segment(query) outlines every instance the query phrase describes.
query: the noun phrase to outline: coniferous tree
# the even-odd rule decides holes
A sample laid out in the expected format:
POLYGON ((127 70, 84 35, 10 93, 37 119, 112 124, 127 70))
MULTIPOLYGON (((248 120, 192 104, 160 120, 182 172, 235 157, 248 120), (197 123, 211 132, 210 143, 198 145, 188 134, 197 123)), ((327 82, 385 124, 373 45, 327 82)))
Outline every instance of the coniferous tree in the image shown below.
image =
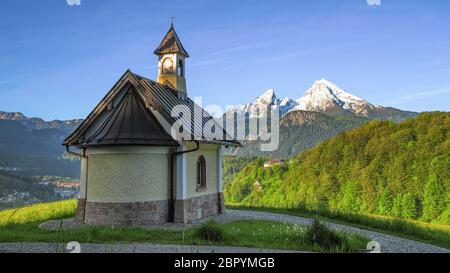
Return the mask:
POLYGON ((340 204, 342 211, 349 213, 359 213, 361 208, 362 202, 359 190, 358 189, 358 184, 357 186, 355 182, 348 182, 344 189, 343 196, 341 201, 340 204))
POLYGON ((445 198, 444 193, 445 193, 443 188, 440 184, 437 175, 433 173, 430 176, 424 188, 423 207, 423 220, 430 221, 434 219, 438 219, 441 214, 445 209, 445 198))
POLYGON ((392 196, 388 188, 386 188, 383 193, 379 201, 378 213, 382 215, 387 215, 387 216, 391 214, 391 212, 393 204, 392 196))
POLYGON ((415 219, 417 215, 417 213, 416 200, 412 193, 408 193, 404 195, 402 199, 402 217, 406 219, 415 219))
POLYGON ((396 217, 402 217, 402 195, 398 195, 394 198, 391 213, 390 215, 396 217))

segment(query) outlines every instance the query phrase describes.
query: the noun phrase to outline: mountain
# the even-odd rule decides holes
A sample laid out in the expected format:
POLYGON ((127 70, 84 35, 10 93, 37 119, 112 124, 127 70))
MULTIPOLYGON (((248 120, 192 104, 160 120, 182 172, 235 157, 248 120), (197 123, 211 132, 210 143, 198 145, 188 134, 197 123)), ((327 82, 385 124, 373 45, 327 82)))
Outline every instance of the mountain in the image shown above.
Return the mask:
POLYGON ((279 158, 287 158, 315 145, 343 131, 358 127, 372 119, 400 121, 417 116, 419 113, 404 111, 393 108, 376 105, 345 91, 329 81, 323 79, 316 81, 297 101, 287 98, 280 100, 276 95, 274 90, 270 89, 260 96, 256 98, 254 102, 236 107, 228 110, 243 114, 247 113, 248 118, 256 118, 259 114, 258 109, 265 109, 269 106, 280 109, 280 144, 278 150, 271 152, 261 152, 259 141, 242 141, 244 147, 227 149, 230 155, 251 157, 260 156, 267 156, 279 158))
POLYGON ((225 187, 224 192, 228 203, 237 205, 294 208, 302 208, 310 210, 330 210, 337 212, 363 214, 374 214, 450 224, 450 112, 421 113, 418 117, 399 123, 388 121, 370 121, 362 127, 343 132, 294 157, 283 165, 266 168, 263 159, 259 159, 244 167, 225 187))
POLYGON ((268 90, 260 96, 256 98, 254 102, 238 106, 227 111, 235 111, 238 113, 248 113, 250 117, 258 117, 257 109, 261 106, 264 107, 270 106, 280 108, 280 116, 283 116, 289 112, 298 111, 307 111, 322 112, 334 116, 357 116, 372 119, 379 119, 386 120, 401 121, 419 115, 415 112, 405 111, 390 107, 385 107, 371 103, 361 98, 347 92, 333 83, 325 79, 321 79, 314 82, 312 86, 305 92, 303 96, 296 100, 292 100, 287 97, 282 100, 277 97, 273 89, 268 90))
POLYGON ((15 169, 14 173, 22 175, 52 175, 74 177, 79 176, 79 163, 68 160, 63 158, 64 148, 61 144, 64 139, 70 132, 57 128, 46 129, 28 129, 22 122, 23 120, 0 120, 0 167, 3 168, 15 169))
POLYGON ((367 119, 355 116, 343 117, 335 117, 319 112, 296 110, 298 111, 291 111, 280 118, 279 145, 277 150, 270 152, 262 152, 260 149, 260 141, 243 141, 243 147, 233 148, 227 149, 231 155, 242 157, 254 157, 265 156, 277 158, 287 158, 299 153, 305 149, 310 148, 323 141, 343 131, 358 127, 369 121, 367 119))
POLYGON ((297 105, 297 102, 286 97, 285 99, 281 100, 277 97, 273 89, 269 89, 264 93, 260 96, 255 99, 255 101, 247 104, 237 106, 228 110, 228 112, 234 111, 239 114, 248 113, 250 118, 257 117, 260 115, 258 111, 265 109, 269 106, 274 107, 280 109, 280 115, 283 115, 297 105))
POLYGON ((299 103, 294 100, 290 99, 287 97, 285 97, 280 103, 280 111, 282 115, 283 115, 288 112, 292 109, 298 105, 298 104, 299 103))
POLYGON ((334 115, 354 115, 364 117, 371 119, 384 119, 397 121, 401 121, 418 115, 414 112, 404 111, 398 109, 372 104, 361 98, 347 92, 333 83, 325 79, 323 79, 314 82, 314 83, 305 93, 302 97, 297 100, 298 105, 292 108, 290 111, 302 110, 305 111, 318 111, 334 115))
POLYGON ((0 120, 10 120, 17 121, 23 125, 27 128, 31 130, 42 129, 58 129, 62 130, 66 132, 71 132, 79 126, 83 120, 82 119, 62 120, 45 121, 39 118, 29 118, 19 112, 4 112, 0 111, 0 120))
POLYGON ((292 110, 317 111, 326 112, 335 111, 335 109, 341 109, 357 115, 362 115, 367 116, 367 111, 370 109, 374 109, 381 108, 381 106, 371 104, 365 100, 349 93, 348 93, 334 84, 324 79, 315 82, 298 101, 298 105, 292 110))

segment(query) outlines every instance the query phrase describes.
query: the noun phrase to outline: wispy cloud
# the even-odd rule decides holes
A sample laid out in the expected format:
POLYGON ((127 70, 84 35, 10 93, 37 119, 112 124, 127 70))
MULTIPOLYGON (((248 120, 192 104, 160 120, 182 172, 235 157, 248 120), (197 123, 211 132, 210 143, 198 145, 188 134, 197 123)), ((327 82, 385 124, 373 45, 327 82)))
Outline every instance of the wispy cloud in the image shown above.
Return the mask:
POLYGON ((193 67, 206 66, 216 64, 222 62, 222 59, 216 58, 212 58, 214 59, 207 59, 199 61, 194 62, 188 65, 191 67, 193 67))
POLYGON ((446 88, 435 90, 420 92, 400 97, 391 99, 383 103, 385 104, 389 104, 393 105, 402 103, 407 101, 416 100, 432 97, 434 97, 446 94, 450 94, 450 87, 446 88))
POLYGON ((249 30, 253 30, 258 27, 264 27, 268 25, 274 26, 275 25, 285 25, 290 22, 290 18, 276 18, 259 20, 243 21, 235 21, 226 23, 218 24, 206 24, 208 25, 203 24, 201 28, 197 30, 191 31, 182 35, 202 35, 206 33, 210 33, 219 31, 236 30, 242 31, 249 30))
POLYGON ((239 52, 262 48, 274 45, 275 44, 277 44, 273 42, 265 42, 263 43, 244 44, 228 48, 208 54, 202 59, 199 60, 190 64, 192 67, 203 66, 211 65, 223 62, 224 60, 225 59, 219 57, 230 54, 234 54, 239 52))
POLYGON ((239 67, 246 66, 250 64, 254 65, 261 64, 269 64, 273 62, 283 61, 290 60, 297 58, 303 55, 312 53, 316 50, 314 49, 301 49, 299 50, 295 50, 279 54, 274 54, 267 57, 265 57, 254 59, 250 59, 244 63, 240 63, 232 64, 229 65, 224 67, 224 69, 235 69, 239 67))
POLYGON ((262 42, 264 43, 260 43, 246 44, 237 46, 214 52, 208 55, 209 56, 211 57, 225 55, 227 54, 239 52, 249 50, 271 46, 277 44, 274 42, 262 42))

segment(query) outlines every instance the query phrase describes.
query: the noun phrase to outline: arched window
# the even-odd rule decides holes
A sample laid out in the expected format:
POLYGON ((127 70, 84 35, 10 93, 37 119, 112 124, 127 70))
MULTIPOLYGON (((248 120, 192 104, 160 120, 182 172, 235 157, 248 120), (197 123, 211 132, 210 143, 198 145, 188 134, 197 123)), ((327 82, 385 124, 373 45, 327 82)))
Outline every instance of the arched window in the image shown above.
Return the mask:
POLYGON ((197 189, 205 189, 206 187, 206 162, 204 157, 202 156, 201 155, 198 159, 197 164, 197 189))
POLYGON ((181 60, 179 60, 178 66, 178 70, 179 76, 184 77, 184 68, 183 61, 181 60))
POLYGON ((163 61, 162 66, 163 74, 172 74, 173 72, 173 62, 171 58, 165 58, 163 61))

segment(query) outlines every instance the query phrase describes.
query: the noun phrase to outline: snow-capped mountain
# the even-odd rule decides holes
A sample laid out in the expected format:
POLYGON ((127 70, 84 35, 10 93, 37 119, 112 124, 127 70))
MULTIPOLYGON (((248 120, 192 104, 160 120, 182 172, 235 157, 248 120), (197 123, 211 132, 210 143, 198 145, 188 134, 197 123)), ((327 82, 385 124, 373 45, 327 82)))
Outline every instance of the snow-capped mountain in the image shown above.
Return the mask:
POLYGON ((312 86, 297 100, 292 100, 287 97, 282 100, 277 97, 274 90, 270 89, 257 98, 254 102, 247 104, 238 106, 232 110, 241 113, 247 113, 252 117, 258 117, 258 109, 262 109, 261 106, 277 106, 280 110, 280 116, 283 116, 289 112, 298 111, 310 111, 321 112, 335 116, 350 116, 354 115, 371 119, 387 119, 396 121, 400 121, 410 117, 414 117, 418 114, 414 112, 403 111, 398 109, 373 104, 364 99, 347 92, 333 83, 325 79, 321 79, 314 82, 312 86))
POLYGON ((280 101, 279 100, 276 95, 274 90, 272 89, 270 89, 261 95, 262 96, 257 97, 254 103, 254 104, 271 105, 278 105, 280 101))
POLYGON ((349 111, 357 115, 363 116, 367 116, 370 110, 380 109, 383 107, 376 105, 374 105, 363 99, 352 94, 348 93, 333 83, 325 79, 320 79, 322 80, 315 81, 313 85, 308 89, 302 97, 298 99, 298 105, 291 110, 318 111, 324 112, 333 111, 340 108, 346 111, 349 111))
POLYGON ((269 89, 260 96, 256 98, 254 102, 242 105, 239 105, 234 108, 227 110, 230 111, 234 111, 238 113, 248 113, 250 117, 259 117, 259 111, 265 110, 268 106, 275 107, 280 109, 280 115, 284 115, 286 113, 294 107, 298 105, 297 102, 286 97, 286 98, 282 100, 277 97, 273 89, 269 89))
POLYGON ((306 111, 315 111, 322 112, 334 115, 354 115, 371 119, 385 119, 397 121, 401 121, 408 118, 416 116, 418 113, 405 111, 389 107, 385 107, 371 103, 366 100, 347 92, 333 83, 325 79, 321 79, 314 82, 312 86, 308 89, 302 97, 297 100, 298 105, 290 110, 291 111, 301 110, 306 111))
POLYGON ((280 111, 283 115, 298 105, 298 102, 294 100, 290 99, 287 97, 285 97, 280 103, 280 111))

